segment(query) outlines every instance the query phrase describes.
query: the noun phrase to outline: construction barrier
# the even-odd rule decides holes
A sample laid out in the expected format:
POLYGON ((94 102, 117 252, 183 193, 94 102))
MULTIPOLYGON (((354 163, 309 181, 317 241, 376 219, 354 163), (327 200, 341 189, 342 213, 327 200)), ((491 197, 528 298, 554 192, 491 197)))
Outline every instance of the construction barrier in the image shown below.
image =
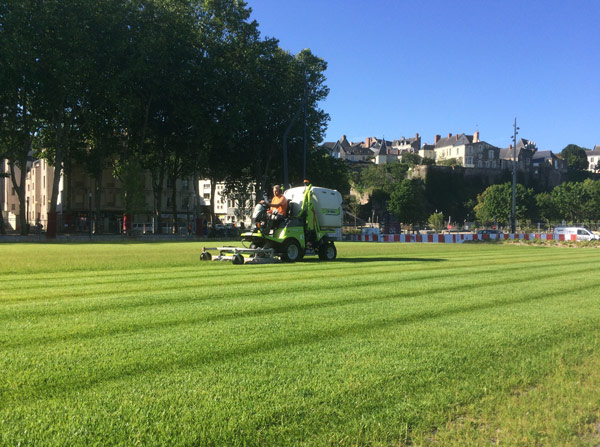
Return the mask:
MULTIPOLYGON (((417 234, 385 234, 351 235, 349 240, 360 242, 401 242, 408 243, 412 242, 419 243, 462 243, 468 241, 480 241, 504 239, 531 240, 537 239, 542 240, 551 240, 566 241, 564 234, 556 236, 552 233, 534 233, 490 235, 467 234, 459 233, 457 234, 429 234, 425 235, 417 234)), ((577 235, 570 235, 570 241, 577 241, 577 235)))

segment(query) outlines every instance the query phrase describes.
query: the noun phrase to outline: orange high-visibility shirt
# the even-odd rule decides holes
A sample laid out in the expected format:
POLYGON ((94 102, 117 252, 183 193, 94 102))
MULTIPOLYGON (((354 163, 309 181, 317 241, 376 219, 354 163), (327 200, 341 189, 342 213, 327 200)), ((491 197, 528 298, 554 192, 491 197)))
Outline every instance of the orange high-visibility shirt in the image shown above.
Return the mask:
POLYGON ((287 212, 288 202, 286 198, 282 195, 278 197, 276 196, 272 197, 270 208, 267 212, 272 213, 273 209, 277 209, 278 213, 281 215, 285 216, 287 212))

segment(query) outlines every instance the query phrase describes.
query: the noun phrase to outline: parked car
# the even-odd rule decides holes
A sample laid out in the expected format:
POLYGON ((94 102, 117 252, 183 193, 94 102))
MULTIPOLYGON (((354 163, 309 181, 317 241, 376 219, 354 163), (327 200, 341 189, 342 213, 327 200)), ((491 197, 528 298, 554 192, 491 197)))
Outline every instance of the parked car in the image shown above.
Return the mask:
POLYGON ((478 230, 477 234, 480 235, 494 235, 501 236, 503 235, 502 231, 495 229, 480 229, 482 230, 478 230))
POLYGON ((558 239, 560 235, 564 235, 565 240, 572 240, 572 236, 576 236, 577 241, 589 240, 593 240, 600 239, 599 236, 591 232, 592 231, 585 227, 575 227, 577 226, 569 227, 564 227, 555 227, 554 231, 554 235, 555 239, 558 239))

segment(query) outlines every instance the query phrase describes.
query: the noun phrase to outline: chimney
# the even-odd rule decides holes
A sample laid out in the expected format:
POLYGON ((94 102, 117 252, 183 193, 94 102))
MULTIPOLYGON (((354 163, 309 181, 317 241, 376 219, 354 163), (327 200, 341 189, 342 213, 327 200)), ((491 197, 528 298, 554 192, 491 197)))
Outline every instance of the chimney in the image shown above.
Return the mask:
POLYGON ((416 139, 420 138, 419 137, 419 133, 416 133, 415 136, 416 139))
POLYGON ((448 138, 451 138, 452 136, 452 134, 450 133, 448 133, 448 138))
POLYGON ((439 135, 435 135, 434 140, 434 144, 437 144, 441 138, 441 136, 439 135))
POLYGON ((509 144, 509 150, 512 150, 513 149, 512 144, 509 144))
POLYGON ((371 137, 367 137, 365 140, 366 147, 369 148, 371 145, 371 137))
POLYGON ((459 137, 458 133, 455 137, 455 140, 458 141, 459 137))
POLYGON ((479 131, 475 131, 473 137, 473 143, 476 143, 480 141, 480 136, 478 135, 480 135, 479 131))

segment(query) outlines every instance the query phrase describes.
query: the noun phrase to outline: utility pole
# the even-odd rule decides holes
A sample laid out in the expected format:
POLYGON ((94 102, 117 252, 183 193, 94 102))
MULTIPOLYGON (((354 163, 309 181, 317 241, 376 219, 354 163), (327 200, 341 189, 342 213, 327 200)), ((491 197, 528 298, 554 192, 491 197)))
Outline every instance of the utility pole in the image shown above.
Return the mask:
POLYGON ((512 139, 513 141, 513 172, 512 195, 511 220, 511 233, 516 233, 516 193, 517 171, 516 169, 517 165, 517 158, 516 154, 517 136, 519 128, 517 125, 517 118, 515 117, 513 128, 514 128, 514 131, 512 139))

